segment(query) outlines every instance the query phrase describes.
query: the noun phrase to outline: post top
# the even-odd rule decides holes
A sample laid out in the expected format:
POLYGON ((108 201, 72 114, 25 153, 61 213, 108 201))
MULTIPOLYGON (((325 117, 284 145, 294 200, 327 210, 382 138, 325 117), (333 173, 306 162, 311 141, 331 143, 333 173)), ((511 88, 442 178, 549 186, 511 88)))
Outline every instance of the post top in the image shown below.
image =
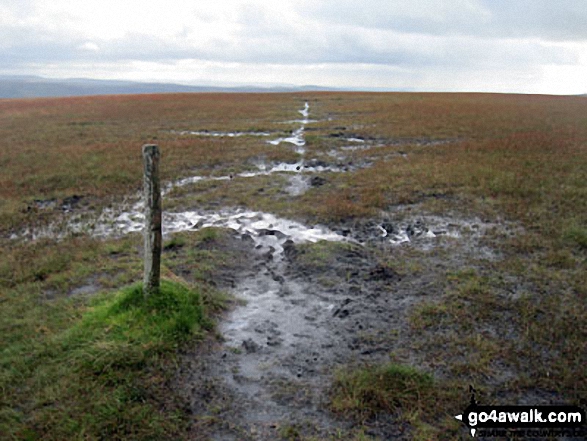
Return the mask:
POLYGON ((159 150, 158 145, 154 144, 145 144, 144 146, 143 144, 142 150, 143 154, 158 154, 159 152, 159 150))

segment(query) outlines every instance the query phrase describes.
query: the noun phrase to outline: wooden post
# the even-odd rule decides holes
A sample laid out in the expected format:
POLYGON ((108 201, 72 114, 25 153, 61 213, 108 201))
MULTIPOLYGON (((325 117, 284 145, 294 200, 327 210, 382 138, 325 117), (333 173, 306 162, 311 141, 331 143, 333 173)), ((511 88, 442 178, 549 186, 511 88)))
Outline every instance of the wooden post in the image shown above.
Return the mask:
POLYGON ((159 176, 159 165, 160 153, 157 145, 146 144, 142 148, 144 163, 144 188, 145 210, 144 249, 144 277, 143 281, 144 289, 144 295, 148 296, 158 291, 160 286, 160 266, 162 243, 162 219, 161 196, 159 176))

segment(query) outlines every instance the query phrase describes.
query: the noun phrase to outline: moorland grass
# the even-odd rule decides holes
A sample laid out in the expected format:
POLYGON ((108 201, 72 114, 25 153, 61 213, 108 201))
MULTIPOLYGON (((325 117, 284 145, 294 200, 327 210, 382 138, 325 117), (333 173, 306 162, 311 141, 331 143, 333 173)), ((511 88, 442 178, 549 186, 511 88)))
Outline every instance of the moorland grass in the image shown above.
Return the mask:
POLYGON ((140 285, 128 285, 141 277, 142 268, 137 248, 142 240, 138 234, 114 240, 103 241, 80 236, 58 241, 47 239, 5 246, 0 275, 0 388, 2 395, 0 410, 0 432, 8 439, 178 439, 185 430, 186 414, 183 402, 170 392, 168 383, 175 372, 177 349, 207 333, 211 326, 211 315, 223 308, 226 299, 210 285, 216 266, 228 261, 231 257, 223 252, 197 250, 223 235, 210 228, 193 234, 173 236, 164 242, 162 273, 165 277, 160 294, 143 301, 140 285), (189 283, 175 275, 181 269, 194 275, 189 283))
MULTIPOLYGON (((333 99, 321 103, 348 133, 374 138, 384 146, 377 149, 381 159, 370 168, 350 174, 330 176, 330 184, 301 196, 300 208, 309 217, 326 222, 363 216, 413 205, 440 215, 475 216, 502 223, 505 219, 520 227, 515 234, 487 236, 482 243, 501 252, 501 259, 492 263, 480 257, 436 284, 447 287, 440 299, 422 301, 410 312, 411 350, 435 366, 434 371, 443 378, 459 379, 464 384, 474 384, 484 391, 484 400, 511 404, 532 394, 554 393, 558 402, 578 404, 587 392, 585 375, 587 330, 585 233, 587 214, 587 139, 586 100, 572 97, 407 94, 396 96, 354 96, 347 102, 333 99), (419 137, 451 140, 445 144, 430 146, 418 144, 419 137), (385 154, 400 150, 407 154, 406 158, 385 158, 385 154), (392 145, 402 139, 402 146, 392 145)), ((422 439, 444 439, 446 432, 439 417, 422 439)), ((359 408, 364 412, 382 412, 376 403, 363 403, 359 408)), ((427 421, 423 416, 409 421, 416 426, 427 421)), ((370 387, 377 389, 378 378, 372 375, 370 387)), ((399 360, 414 360, 411 355, 399 360)))
MULTIPOLYGON (((422 366, 435 366, 437 376, 428 392, 435 397, 439 390, 474 383, 489 401, 505 399, 509 405, 529 393, 552 393, 559 402, 576 403, 586 396, 587 286, 587 100, 581 97, 475 94, 414 94, 314 93, 310 94, 226 95, 158 95, 30 100, 0 100, 0 166, 0 196, 2 337, 10 351, 3 354, 3 401, 2 419, 13 436, 24 437, 47 421, 58 424, 46 433, 48 438, 86 428, 95 438, 105 420, 105 433, 120 433, 108 425, 118 419, 129 435, 142 412, 158 416, 126 398, 128 389, 118 389, 92 376, 73 393, 68 356, 80 370, 82 356, 71 346, 69 356, 56 345, 69 329, 76 329, 88 302, 75 298, 46 301, 52 291, 65 292, 90 277, 99 276, 101 285, 117 289, 138 278, 136 244, 124 238, 102 246, 83 238, 25 244, 7 240, 8 233, 31 225, 46 224, 62 215, 59 209, 36 210, 33 200, 83 195, 94 211, 141 188, 140 146, 155 139, 163 149, 162 176, 167 181, 193 174, 227 174, 250 166, 260 158, 292 161, 296 156, 285 146, 270 146, 258 138, 200 138, 178 135, 178 130, 271 131, 277 135, 297 127, 280 123, 298 117, 297 111, 308 99, 312 118, 320 121, 309 126, 307 158, 323 158, 329 149, 340 144, 340 136, 369 138, 380 146, 351 154, 352 161, 373 157, 373 167, 351 173, 325 174, 327 183, 295 198, 280 189, 287 180, 279 176, 200 183, 170 193, 169 207, 239 205, 312 222, 335 223, 411 206, 441 215, 480 218, 500 224, 505 220, 516 226, 514 235, 488 234, 482 243, 499 253, 496 262, 477 258, 435 281, 444 290, 438 299, 425 300, 407 312, 411 333, 410 354, 397 362, 406 364, 422 359, 422 366), (93 408, 84 407, 61 425, 55 422, 56 406, 82 402, 81 397, 95 396, 101 413, 92 417, 93 408), (444 140, 443 144, 428 145, 421 140, 444 140), (118 406, 122 402, 132 402, 128 412, 118 406)), ((349 414, 360 421, 376 413, 401 412, 423 439, 441 439, 452 430, 445 414, 430 418, 418 410, 428 408, 420 398, 407 394, 405 403, 392 409, 367 400, 349 414)), ((198 284, 210 278, 217 261, 209 249, 177 258, 178 267, 192 270, 198 284), (188 262, 203 261, 197 268, 188 262)), ((350 388, 385 390, 379 379, 386 367, 373 367, 373 372, 352 374, 365 381, 345 381, 350 388)), ((408 261, 400 263, 407 274, 427 272, 424 256, 403 252, 408 261)), ((156 422, 149 434, 179 430, 182 417, 156 422)), ((141 360, 148 348, 129 349, 129 360, 141 360)), ((328 246, 315 256, 316 263, 327 262, 328 246)), ((140 388, 135 395, 152 403, 155 398, 140 388)), ((187 248, 179 238, 170 250, 187 248)), ((458 400, 445 398, 447 409, 458 400)), ((104 341, 105 354, 114 342, 104 341)), ((150 377, 158 388, 157 374, 150 377)), ((160 360, 170 359, 171 349, 160 360)))
MULTIPOLYGON (((220 165, 238 172, 248 159, 261 155, 271 160, 292 157, 283 149, 260 142, 258 137, 224 138, 201 138, 179 134, 182 130, 268 131, 283 135, 292 126, 281 122, 291 118, 292 109, 302 105, 300 99, 290 95, 256 94, 239 95, 209 94, 180 95, 163 95, 55 98, 24 100, 0 100, 0 162, 3 172, 0 178, 0 231, 15 230, 21 225, 37 221, 38 213, 30 209, 34 200, 61 199, 74 195, 82 195, 98 208, 124 195, 132 194, 140 189, 142 168, 140 150, 143 143, 158 142, 162 148, 161 178, 166 181, 192 174, 196 168, 199 174, 207 174, 220 165)), ((53 217, 44 212, 45 223, 53 217)))
POLYGON ((430 374, 420 372, 409 366, 391 364, 381 366, 358 369, 350 372, 339 372, 334 387, 336 391, 332 406, 334 411, 343 412, 353 412, 365 419, 374 416, 376 412, 384 410, 393 413, 402 408, 411 412, 421 406, 432 397, 434 380, 430 374))

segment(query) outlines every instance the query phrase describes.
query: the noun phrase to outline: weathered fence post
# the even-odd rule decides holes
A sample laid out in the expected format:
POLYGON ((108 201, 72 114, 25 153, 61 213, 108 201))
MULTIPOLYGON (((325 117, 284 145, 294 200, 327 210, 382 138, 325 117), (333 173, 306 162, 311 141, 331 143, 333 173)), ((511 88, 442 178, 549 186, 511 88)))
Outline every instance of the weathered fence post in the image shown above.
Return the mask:
POLYGON ((143 146, 142 150, 144 162, 144 193, 145 205, 144 256, 144 277, 143 281, 144 289, 144 295, 148 296, 158 291, 160 284, 160 265, 162 242, 162 219, 161 196, 159 176, 159 165, 160 153, 157 145, 148 144, 143 146))

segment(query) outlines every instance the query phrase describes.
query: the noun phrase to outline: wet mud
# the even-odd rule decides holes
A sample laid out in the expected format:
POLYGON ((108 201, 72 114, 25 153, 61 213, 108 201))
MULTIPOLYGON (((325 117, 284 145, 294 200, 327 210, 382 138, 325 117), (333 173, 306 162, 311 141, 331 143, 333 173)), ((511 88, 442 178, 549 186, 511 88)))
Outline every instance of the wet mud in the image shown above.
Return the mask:
MULTIPOLYGON (((479 243, 489 226, 479 220, 449 219, 424 215, 409 222, 400 214, 386 213, 378 219, 306 230, 301 225, 270 219, 260 220, 255 229, 236 226, 233 237, 249 247, 248 266, 235 272, 230 291, 239 300, 219 323, 220 340, 209 344, 209 348, 185 355, 177 379, 177 387, 190 404, 194 417, 193 436, 205 439, 279 440, 284 427, 293 426, 301 434, 326 439, 341 433, 349 433, 353 426, 330 412, 328 406, 329 386, 337 369, 343 366, 387 362, 391 354, 405 352, 413 338, 408 316, 417 303, 441 298, 444 286, 440 283, 447 271, 455 271, 479 257, 479 243), (419 253, 419 263, 427 270, 418 276, 408 274, 389 263, 388 255, 393 254, 395 258, 415 251, 419 253), (450 253, 438 252, 449 247, 450 253)), ((402 423, 391 418, 369 426, 370 436, 385 438, 410 439, 402 423)), ((486 259, 495 257, 488 251, 486 259)), ((412 362, 423 363, 415 357, 412 362)))

